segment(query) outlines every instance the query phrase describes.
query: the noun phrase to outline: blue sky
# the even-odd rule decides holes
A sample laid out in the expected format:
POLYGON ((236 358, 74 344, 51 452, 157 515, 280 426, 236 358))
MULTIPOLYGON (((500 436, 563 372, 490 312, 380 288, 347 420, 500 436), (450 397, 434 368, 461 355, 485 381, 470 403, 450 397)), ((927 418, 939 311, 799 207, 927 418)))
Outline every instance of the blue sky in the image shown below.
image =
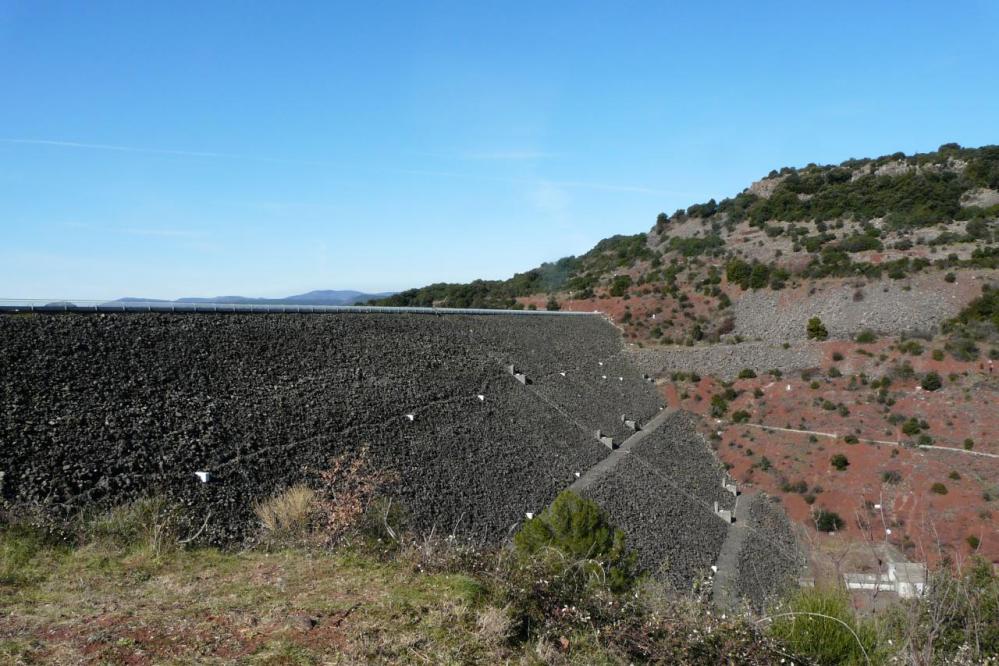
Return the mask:
POLYGON ((401 289, 438 281, 502 278, 560 256, 584 252, 604 236, 650 229, 657 213, 734 194, 773 168, 895 152, 928 151, 949 140, 970 146, 999 142, 999 2, 604 2, 210 3, 0 2, 0 297, 93 298, 232 294, 278 296, 322 288, 401 289))

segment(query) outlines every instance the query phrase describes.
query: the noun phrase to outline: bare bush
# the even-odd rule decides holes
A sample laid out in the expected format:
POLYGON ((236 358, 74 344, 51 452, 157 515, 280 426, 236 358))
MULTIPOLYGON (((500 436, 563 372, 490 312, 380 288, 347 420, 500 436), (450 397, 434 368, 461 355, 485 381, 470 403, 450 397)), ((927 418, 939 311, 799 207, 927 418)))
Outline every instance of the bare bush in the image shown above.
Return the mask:
POLYGON ((397 478, 394 473, 384 470, 371 469, 368 458, 368 448, 366 444, 359 451, 344 454, 332 459, 329 468, 316 472, 318 483, 315 505, 315 527, 325 544, 332 544, 338 541, 359 522, 380 489, 397 478))

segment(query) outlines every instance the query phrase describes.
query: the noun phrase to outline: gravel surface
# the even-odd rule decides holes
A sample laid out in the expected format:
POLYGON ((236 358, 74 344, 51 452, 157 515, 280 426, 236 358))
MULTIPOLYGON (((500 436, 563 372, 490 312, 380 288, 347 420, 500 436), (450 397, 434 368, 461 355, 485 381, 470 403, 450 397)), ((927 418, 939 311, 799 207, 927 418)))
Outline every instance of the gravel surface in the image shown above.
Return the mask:
POLYGON ((590 360, 581 367, 567 370, 564 377, 558 372, 538 379, 533 385, 540 394, 560 405, 571 418, 583 423, 597 422, 610 425, 602 425, 602 433, 614 437, 617 444, 634 433, 623 424, 622 415, 641 424, 654 417, 662 404, 662 399, 652 384, 644 381, 634 367, 621 353, 602 361, 595 358, 590 360))
POLYGON ((747 523, 748 530, 738 557, 738 574, 736 586, 738 593, 759 608, 764 608, 769 601, 796 585, 805 564, 793 527, 777 500, 760 493, 749 497, 746 506, 740 510, 740 514, 747 523))
MULTIPOLYGON (((616 330, 600 318, 584 319, 394 315, 179 315, 137 314, 47 314, 0 316, 0 445, 4 452, 2 494, 7 508, 35 505, 60 518, 84 508, 106 508, 155 491, 186 505, 185 520, 193 531, 211 514, 203 539, 220 545, 244 538, 253 525, 252 503, 327 468, 331 457, 369 444, 373 466, 396 473, 398 481, 385 490, 403 503, 416 530, 451 530, 489 543, 503 540, 528 512, 539 512, 562 490, 609 454, 593 435, 597 428, 623 438, 622 413, 646 423, 660 412, 659 394, 628 361, 616 330), (525 387, 506 371, 511 362, 532 381, 525 387), (210 482, 201 484, 194 472, 208 471, 210 482)), ((730 508, 733 497, 720 488, 724 472, 696 427, 696 415, 672 413, 586 490, 626 532, 643 568, 685 590, 714 564, 729 527, 713 513, 713 501, 730 508)), ((767 539, 748 540, 740 559, 741 588, 752 597, 769 588, 757 570, 778 571, 767 539)), ((786 521, 775 506, 753 512, 754 524, 783 538, 786 521)))
POLYGON ((785 372, 818 366, 822 359, 821 352, 808 342, 794 342, 786 350, 780 344, 765 342, 744 342, 736 345, 715 345, 700 347, 629 348, 626 353, 634 366, 644 373, 654 377, 668 376, 672 371, 695 372, 705 376, 714 376, 725 380, 735 378, 741 370, 748 367, 760 374, 775 368, 785 372))
POLYGON ((622 347, 617 331, 601 318, 391 315, 183 315, 137 314, 56 314, 0 316, 0 447, 4 451, 2 497, 8 505, 40 505, 51 514, 68 515, 84 507, 105 507, 158 491, 187 505, 189 524, 198 525, 212 512, 204 538, 219 544, 244 537, 253 522, 252 502, 311 476, 309 470, 325 468, 332 456, 369 444, 374 466, 394 471, 400 480, 389 490, 403 501, 416 529, 453 529, 486 540, 499 540, 529 511, 539 511, 576 477, 608 454, 592 432, 617 432, 621 413, 654 412, 661 405, 654 388, 618 358, 616 386, 595 379, 594 359, 618 356, 622 347), (526 388, 506 372, 506 363, 514 363, 537 383, 526 388), (210 472, 207 485, 196 479, 195 471, 210 472), (529 390, 544 392, 548 403, 529 390))
POLYGON ((721 489, 722 468, 695 427, 695 416, 679 411, 666 419, 657 431, 640 442, 601 478, 593 482, 581 492, 595 501, 608 513, 612 522, 626 532, 629 546, 637 551, 640 567, 658 577, 668 581, 680 590, 689 590, 692 582, 714 565, 729 526, 714 514, 712 502, 716 499, 731 505, 732 496, 721 489))
MULTIPOLYGON (((832 338, 848 338, 867 328, 886 335, 916 334, 936 331, 941 322, 954 316, 967 304, 968 297, 962 284, 945 282, 941 272, 903 280, 883 280, 856 287, 853 282, 822 282, 814 294, 764 290, 747 292, 734 302, 735 333, 745 338, 777 342, 806 339, 807 320, 818 315, 832 338)), ((971 273, 962 273, 962 280, 971 278, 971 273)))

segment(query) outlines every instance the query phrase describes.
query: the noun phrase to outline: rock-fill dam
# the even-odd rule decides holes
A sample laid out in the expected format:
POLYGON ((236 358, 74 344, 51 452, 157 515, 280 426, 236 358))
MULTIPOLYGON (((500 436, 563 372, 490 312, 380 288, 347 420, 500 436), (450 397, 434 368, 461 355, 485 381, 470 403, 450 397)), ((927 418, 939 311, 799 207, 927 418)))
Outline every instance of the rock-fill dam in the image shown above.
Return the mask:
POLYGON ((618 331, 602 317, 392 314, 268 314, 72 313, 0 314, 0 439, 3 503, 9 510, 28 508, 63 518, 81 510, 113 506, 155 492, 182 504, 193 526, 211 512, 201 539, 218 544, 242 540, 254 527, 253 503, 327 468, 332 457, 367 447, 371 463, 396 479, 385 491, 403 505, 414 529, 452 532, 487 544, 503 541, 529 514, 543 510, 559 492, 588 478, 583 494, 593 497, 625 529, 645 568, 683 587, 715 562, 729 527, 712 505, 731 508, 734 496, 722 488, 726 475, 687 413, 662 413, 664 405, 655 385, 629 362, 618 331), (650 424, 640 443, 613 451, 650 424))

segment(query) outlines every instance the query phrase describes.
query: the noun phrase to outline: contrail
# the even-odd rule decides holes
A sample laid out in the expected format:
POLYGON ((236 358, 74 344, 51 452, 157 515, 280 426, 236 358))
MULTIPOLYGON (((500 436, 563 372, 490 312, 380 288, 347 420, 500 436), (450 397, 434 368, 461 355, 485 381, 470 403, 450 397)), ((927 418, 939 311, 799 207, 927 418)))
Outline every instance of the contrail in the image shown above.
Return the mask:
MULTIPOLYGON (((131 146, 46 139, 0 138, 0 143, 59 147, 77 149, 110 151, 114 152, 219 159, 227 159, 306 166, 341 168, 347 168, 343 165, 331 162, 302 160, 217 152, 150 148, 131 146)), ((558 187, 662 196, 689 196, 689 193, 657 189, 645 187, 576 181, 565 181, 525 178, 494 176, 470 173, 414 169, 389 168, 382 171, 386 173, 396 173, 432 177, 454 178, 535 185, 545 181, 558 187)))
POLYGON ((111 151, 118 152, 177 156, 222 159, 231 159, 319 166, 331 166, 331 163, 265 157, 241 154, 200 151, 148 148, 109 144, 89 143, 57 140, 35 139, 0 138, 0 143, 49 146, 82 149, 111 151))

